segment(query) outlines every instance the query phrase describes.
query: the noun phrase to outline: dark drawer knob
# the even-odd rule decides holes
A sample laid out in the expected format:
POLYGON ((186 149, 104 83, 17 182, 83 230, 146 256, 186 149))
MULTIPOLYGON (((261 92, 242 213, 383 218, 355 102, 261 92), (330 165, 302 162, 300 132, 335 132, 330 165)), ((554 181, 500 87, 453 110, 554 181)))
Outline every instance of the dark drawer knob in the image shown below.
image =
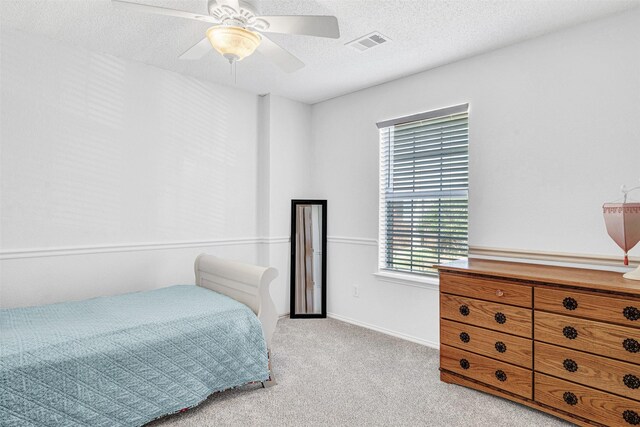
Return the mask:
POLYGON ((469 369, 470 365, 469 361, 466 359, 461 359, 460 362, 460 366, 461 366, 463 370, 464 368, 465 370, 469 369))
POLYGON ((632 389, 636 389, 640 388, 640 380, 637 376, 630 374, 626 374, 623 378, 623 382, 628 388, 632 389))
POLYGON ((636 425, 640 424, 640 417, 637 412, 630 410, 625 410, 623 413, 623 419, 628 423, 632 425, 636 425))
POLYGON ((577 301, 573 298, 571 297, 567 297, 563 299, 563 305, 565 309, 572 311, 576 309, 577 309, 578 305, 577 301))
POLYGON ((563 363, 564 368, 568 371, 571 372, 576 372, 578 369, 578 365, 574 360, 570 359, 565 359, 563 363))
POLYGON ((572 340, 577 338, 578 334, 578 331, 573 327, 569 326, 565 326, 563 329, 563 335, 567 338, 572 340))
POLYGON ((468 316, 470 313, 469 307, 466 305, 461 305, 459 309, 460 314, 464 316, 468 316))
POLYGON ((497 370, 495 373, 496 378, 500 381, 503 382, 507 380, 507 376, 505 372, 501 370, 497 370))
POLYGON ((623 346, 626 351, 633 353, 637 353, 640 349, 640 343, 634 339, 632 339, 628 338, 623 341, 623 346))
POLYGON ((500 341, 499 341, 495 343, 495 349, 500 353, 505 353, 507 349, 507 345, 500 341))
POLYGON ((633 321, 637 321, 640 317, 640 310, 637 308, 632 306, 628 306, 623 309, 623 314, 626 319, 633 321))
POLYGON ((576 395, 574 393, 570 392, 565 392, 563 395, 563 400, 569 405, 573 406, 577 404, 578 403, 578 399, 576 395))
POLYGON ((496 322, 499 324, 504 324, 507 320, 506 316, 503 313, 499 312, 497 313, 496 313, 494 317, 496 322))
POLYGON ((468 333, 464 332, 461 332, 459 336, 461 341, 464 343, 468 343, 470 341, 470 337, 468 333))

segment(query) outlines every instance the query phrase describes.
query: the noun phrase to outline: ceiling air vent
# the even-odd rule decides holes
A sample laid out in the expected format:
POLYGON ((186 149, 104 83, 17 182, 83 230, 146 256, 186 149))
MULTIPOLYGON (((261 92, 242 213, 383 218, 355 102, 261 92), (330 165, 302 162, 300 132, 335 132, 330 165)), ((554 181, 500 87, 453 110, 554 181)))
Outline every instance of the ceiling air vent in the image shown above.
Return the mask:
POLYGON ((390 41, 390 39, 378 32, 374 32, 367 35, 358 38, 350 42, 346 43, 346 46, 349 46, 361 52, 372 48, 388 42, 390 41))

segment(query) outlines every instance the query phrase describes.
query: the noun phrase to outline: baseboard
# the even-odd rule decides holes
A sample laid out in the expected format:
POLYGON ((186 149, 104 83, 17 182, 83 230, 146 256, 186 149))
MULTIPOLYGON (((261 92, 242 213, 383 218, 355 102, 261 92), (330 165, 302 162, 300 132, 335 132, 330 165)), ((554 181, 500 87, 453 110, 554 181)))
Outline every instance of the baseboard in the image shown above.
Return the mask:
POLYGON ((428 347, 436 349, 439 349, 439 344, 428 340, 426 340, 402 333, 394 331, 364 322, 333 313, 328 312, 328 317, 368 329, 408 341, 428 347))

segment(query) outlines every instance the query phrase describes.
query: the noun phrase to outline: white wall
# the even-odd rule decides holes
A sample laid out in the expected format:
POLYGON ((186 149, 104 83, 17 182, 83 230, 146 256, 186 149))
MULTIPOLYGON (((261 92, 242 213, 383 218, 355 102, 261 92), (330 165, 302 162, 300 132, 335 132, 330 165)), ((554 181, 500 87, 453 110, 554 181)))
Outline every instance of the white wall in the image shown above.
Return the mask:
POLYGON ((340 317, 390 331, 432 345, 438 344, 438 289, 381 281, 372 275, 377 270, 378 190, 378 121, 463 103, 470 102, 470 245, 555 252, 621 255, 604 230, 601 203, 618 198, 621 183, 635 184, 640 176, 640 11, 636 11, 587 24, 314 105, 312 111, 314 182, 318 196, 329 200, 330 243, 328 250, 328 311, 340 317), (360 285, 360 298, 352 297, 352 284, 360 285))
POLYGON ((263 123, 260 146, 260 162, 262 169, 260 175, 260 196, 263 201, 259 219, 262 234, 270 236, 269 244, 264 246, 259 256, 261 263, 270 265, 278 269, 280 273, 272 286, 272 293, 280 314, 289 313, 290 289, 290 246, 291 200, 299 198, 314 198, 311 192, 312 184, 311 137, 311 109, 309 105, 272 95, 262 97, 260 106, 263 123))
POLYGON ((270 289, 280 315, 289 312, 289 267, 290 199, 311 196, 310 154, 311 106, 276 96, 259 96, 228 87, 215 85, 142 64, 67 46, 44 38, 13 31, 2 31, 1 198, 0 303, 3 307, 31 305, 143 290, 193 281, 193 261, 198 253, 207 252, 233 259, 277 267, 280 273, 270 289))
POLYGON ((236 89, 202 82, 195 79, 145 65, 79 49, 23 33, 3 30, 1 76, 1 227, 0 300, 3 306, 28 305, 153 288, 178 283, 194 283, 192 264, 197 253, 206 251, 249 262, 257 262, 257 198, 258 96, 236 89))

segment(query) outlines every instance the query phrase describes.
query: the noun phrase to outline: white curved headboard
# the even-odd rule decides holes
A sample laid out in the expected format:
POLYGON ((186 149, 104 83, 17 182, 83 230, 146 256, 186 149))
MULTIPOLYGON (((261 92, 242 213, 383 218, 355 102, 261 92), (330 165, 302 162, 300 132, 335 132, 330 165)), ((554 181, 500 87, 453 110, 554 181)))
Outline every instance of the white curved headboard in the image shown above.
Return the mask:
POLYGON ((228 296, 246 305, 252 309, 260 321, 268 349, 271 349, 271 339, 275 330, 278 318, 275 305, 269 293, 270 282, 278 276, 278 271, 272 267, 267 268, 223 259, 207 254, 201 254, 196 258, 195 265, 196 284, 228 296))

